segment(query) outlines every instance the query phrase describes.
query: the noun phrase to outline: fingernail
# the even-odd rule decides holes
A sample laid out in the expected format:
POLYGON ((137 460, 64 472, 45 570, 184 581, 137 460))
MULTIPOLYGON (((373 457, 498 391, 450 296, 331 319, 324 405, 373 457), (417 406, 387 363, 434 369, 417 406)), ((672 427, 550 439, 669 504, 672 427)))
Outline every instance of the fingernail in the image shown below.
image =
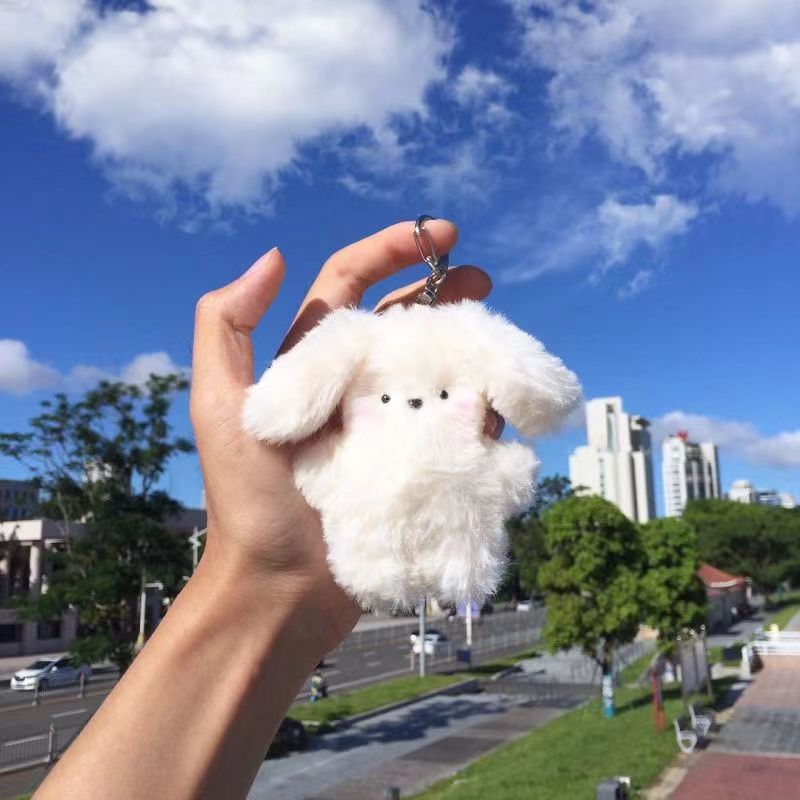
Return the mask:
POLYGON ((268 264, 274 253, 278 250, 277 246, 269 250, 265 255, 261 257, 244 273, 242 277, 246 277, 247 276, 268 264))

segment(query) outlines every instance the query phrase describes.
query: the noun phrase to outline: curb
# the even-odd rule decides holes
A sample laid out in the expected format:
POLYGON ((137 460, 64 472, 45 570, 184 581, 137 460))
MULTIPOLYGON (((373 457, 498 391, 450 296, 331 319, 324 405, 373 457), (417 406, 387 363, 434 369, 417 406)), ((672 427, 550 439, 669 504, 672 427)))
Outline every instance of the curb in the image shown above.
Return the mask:
POLYGON ((325 723, 314 721, 299 720, 303 725, 312 729, 316 728, 325 730, 318 730, 318 735, 323 733, 341 729, 379 715, 411 705, 436 696, 466 693, 478 691, 480 684, 480 680, 476 678, 471 678, 426 693, 371 709, 345 718, 325 723))

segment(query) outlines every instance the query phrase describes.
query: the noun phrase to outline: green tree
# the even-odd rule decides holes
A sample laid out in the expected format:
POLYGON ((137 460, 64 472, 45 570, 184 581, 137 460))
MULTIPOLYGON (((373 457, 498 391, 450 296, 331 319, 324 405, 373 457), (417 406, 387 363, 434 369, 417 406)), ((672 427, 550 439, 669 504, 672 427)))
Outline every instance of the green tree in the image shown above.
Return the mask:
POLYGON ((65 524, 78 520, 85 526, 81 535, 66 537, 63 548, 46 552, 44 565, 49 589, 40 596, 27 599, 22 612, 36 619, 51 619, 71 607, 78 611, 79 627, 73 651, 82 662, 109 658, 124 671, 132 660, 138 627, 138 598, 144 582, 163 582, 166 594, 174 594, 189 565, 188 545, 165 529, 163 521, 181 507, 157 486, 170 460, 177 454, 195 451, 192 441, 173 435, 168 418, 174 394, 189 387, 183 376, 151 376, 144 387, 104 381, 75 402, 62 393, 42 403, 43 411, 31 420, 27 432, 0 434, 0 453, 15 459, 27 467, 43 492, 42 513, 65 524))
POLYGON ((552 652, 577 646, 601 667, 604 678, 604 693, 608 693, 613 709, 613 692, 610 681, 614 651, 635 638, 644 615, 640 594, 640 575, 643 559, 639 530, 616 506, 597 496, 572 496, 556 504, 544 514, 545 540, 548 556, 540 571, 540 580, 547 597, 546 641, 552 652))
POLYGON ((552 476, 545 476, 537 484, 533 505, 524 513, 507 521, 510 547, 509 567, 505 590, 515 598, 528 597, 540 588, 538 576, 539 567, 545 557, 544 530, 540 517, 551 506, 572 494, 569 477, 557 474, 552 476))
POLYGON ((659 638, 662 643, 670 642, 686 628, 698 627, 705 621, 707 610, 707 601, 704 587, 697 574, 700 563, 696 531, 683 520, 678 518, 653 519, 640 527, 646 568, 641 581, 643 599, 647 612, 646 623, 659 631, 659 638))
POLYGON ((791 510, 724 500, 699 500, 688 502, 683 518, 698 532, 699 553, 702 560, 733 574, 750 577, 764 592, 767 597, 787 580, 797 580, 800 572, 800 515, 791 510))

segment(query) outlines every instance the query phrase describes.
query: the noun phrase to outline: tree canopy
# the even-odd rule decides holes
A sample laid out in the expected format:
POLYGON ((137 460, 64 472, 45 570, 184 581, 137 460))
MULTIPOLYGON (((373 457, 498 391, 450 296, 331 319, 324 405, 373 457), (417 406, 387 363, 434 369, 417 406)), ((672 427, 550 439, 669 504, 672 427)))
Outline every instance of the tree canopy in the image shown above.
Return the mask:
POLYGON ((43 493, 42 514, 62 521, 68 533, 70 522, 81 521, 85 526, 82 535, 66 538, 63 547, 45 552, 46 593, 29 599, 23 611, 37 619, 51 619, 72 606, 79 614, 78 637, 72 649, 82 662, 110 658, 124 670, 132 658, 137 629, 137 603, 144 582, 162 581, 168 594, 176 593, 181 577, 189 571, 189 546, 164 529, 163 520, 181 507, 157 485, 175 454, 194 452, 192 441, 173 434, 168 419, 173 396, 189 386, 185 378, 174 376, 152 376, 144 387, 104 381, 76 401, 62 394, 42 403, 42 413, 32 419, 26 432, 0 434, 0 452, 26 466, 43 493))
POLYGON ((529 596, 540 588, 538 574, 540 565, 545 557, 544 531, 540 517, 548 508, 571 494, 570 480, 565 475, 544 476, 537 485, 533 505, 523 514, 513 518, 507 522, 510 545, 510 562, 508 583, 514 597, 529 596))
POLYGON ((707 605, 705 589, 697 574, 700 563, 696 531, 681 518, 663 518, 652 520, 640 527, 645 565, 641 583, 647 623, 659 631, 659 639, 663 642, 672 641, 682 630, 702 625, 706 619, 707 605))
POLYGON ((577 646, 588 656, 596 660, 606 672, 610 667, 614 650, 635 639, 643 616, 640 599, 640 574, 643 564, 639 532, 634 524, 613 504, 597 496, 572 496, 552 506, 544 515, 545 540, 548 556, 540 571, 541 584, 547 595, 547 613, 546 640, 552 651, 577 646))
POLYGON ((796 583, 800 577, 800 513, 793 510, 715 499, 692 501, 688 503, 682 518, 698 532, 699 557, 717 567, 737 575, 750 577, 768 595, 788 580, 796 583))

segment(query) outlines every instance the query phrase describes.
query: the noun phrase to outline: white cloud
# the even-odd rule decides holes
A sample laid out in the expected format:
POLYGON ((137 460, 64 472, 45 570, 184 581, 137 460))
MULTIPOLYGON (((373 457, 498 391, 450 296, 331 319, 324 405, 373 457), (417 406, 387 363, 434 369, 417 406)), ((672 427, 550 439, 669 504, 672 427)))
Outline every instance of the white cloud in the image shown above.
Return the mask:
POLYGON ((395 115, 425 114, 425 94, 430 85, 444 76, 444 59, 453 45, 452 31, 423 2, 385 3, 378 0, 274 0, 268 3, 245 0, 151 0, 146 10, 107 10, 102 14, 75 0, 51 0, 47 4, 12 2, 15 33, 7 35, 5 61, 0 61, 0 74, 38 93, 67 134, 92 142, 95 156, 117 183, 130 191, 167 195, 187 189, 203 197, 211 212, 230 205, 256 210, 269 203, 269 190, 295 162, 302 147, 321 138, 365 130, 381 137, 395 115), (16 32, 39 24, 44 16, 52 22, 43 36, 17 38, 16 32), (28 72, 22 84, 20 65, 49 61, 50 72, 28 72), (71 22, 81 15, 83 22, 78 30, 71 22), (52 13, 38 10, 39 5, 53 7, 52 13))
POLYGON ((800 430, 782 432, 771 436, 762 435, 751 423, 718 419, 713 417, 679 411, 673 411, 652 421, 652 430, 654 439, 659 440, 680 430, 686 430, 693 441, 711 441, 717 444, 721 450, 750 463, 778 468, 789 469, 800 467, 800 430))
POLYGON ((151 374, 161 375, 180 374, 188 377, 190 370, 175 363, 166 352, 143 353, 139 355, 117 372, 92 365, 77 365, 64 374, 55 369, 33 359, 24 343, 18 340, 4 339, 0 341, 0 392, 22 395, 39 390, 52 390, 81 391, 92 387, 101 381, 120 381, 131 384, 144 385, 151 374))
POLYGON ((791 215, 800 213, 800 150, 797 133, 800 123, 800 3, 790 0, 706 0, 700 9, 694 0, 593 0, 512 0, 523 26, 525 51, 532 63, 553 73, 548 88, 556 127, 577 138, 596 134, 619 160, 639 167, 655 182, 665 176, 670 156, 712 155, 717 163, 711 181, 717 189, 754 200, 767 199, 791 215))
POLYGON ((85 0, 56 0, 45 2, 33 0, 1 0, 0 5, 0 74, 17 79, 28 78, 37 67, 50 65, 61 56, 80 25, 90 17, 85 0))
POLYGON ((687 203, 672 195, 661 194, 655 196, 652 202, 625 204, 612 197, 605 200, 597 210, 597 217, 599 245, 604 254, 604 265, 611 266, 625 262, 637 247, 644 245, 656 250, 668 239, 686 232, 690 222, 698 215, 698 208, 692 203, 687 203))
POLYGON ((52 388, 59 383, 60 377, 57 371, 32 358, 25 344, 21 341, 9 339, 0 339, 0 393, 25 394, 35 390, 52 388))
POLYGON ((617 294, 620 299, 629 299, 639 294, 652 284, 655 274, 653 270, 645 269, 638 271, 624 286, 619 289, 617 294))
POLYGON ((496 106, 502 107, 502 103, 512 90, 511 84, 504 78, 492 70, 483 70, 473 65, 466 65, 452 83, 452 93, 457 102, 464 106, 481 106, 485 112, 491 113, 496 106))
POLYGON ((163 351, 138 355, 120 372, 120 380, 126 383, 140 385, 144 385, 152 374, 159 375, 182 374, 188 373, 188 369, 175 363, 169 355, 163 351))
MULTIPOLYGON (((642 250, 658 254, 670 239, 685 233, 699 213, 697 206, 672 195, 660 194, 645 202, 624 203, 611 195, 591 211, 576 215, 569 205, 562 208, 555 204, 553 213, 541 216, 535 226, 522 217, 499 226, 496 241, 498 246, 505 242, 525 243, 513 265, 501 275, 509 283, 531 280, 550 272, 579 268, 590 269, 596 278, 614 267, 624 264, 630 257, 642 250)), ((644 288, 644 278, 639 278, 639 291, 644 288)))

